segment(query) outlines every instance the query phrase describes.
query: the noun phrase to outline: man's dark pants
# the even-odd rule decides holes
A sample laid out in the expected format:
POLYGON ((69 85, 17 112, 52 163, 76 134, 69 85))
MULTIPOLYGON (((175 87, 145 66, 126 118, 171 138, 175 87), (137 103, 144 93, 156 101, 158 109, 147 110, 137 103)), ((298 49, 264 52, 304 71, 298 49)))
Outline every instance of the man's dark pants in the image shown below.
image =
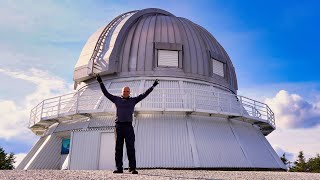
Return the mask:
POLYGON ((116 123, 115 132, 116 145, 115 148, 115 154, 116 168, 119 169, 123 169, 123 150, 124 140, 125 140, 127 152, 128 159, 129 161, 129 168, 132 169, 136 169, 135 146, 134 148, 135 138, 134 129, 133 129, 131 121, 129 124, 129 122, 127 123, 116 123))

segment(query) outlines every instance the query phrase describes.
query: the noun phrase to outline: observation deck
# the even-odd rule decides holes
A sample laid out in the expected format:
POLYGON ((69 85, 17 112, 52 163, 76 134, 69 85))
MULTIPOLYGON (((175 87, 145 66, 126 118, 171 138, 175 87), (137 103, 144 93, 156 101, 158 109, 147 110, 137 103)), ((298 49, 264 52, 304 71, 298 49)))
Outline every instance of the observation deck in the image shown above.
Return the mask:
MULTIPOLYGON (((275 118, 274 114, 267 104, 239 95, 223 92, 218 92, 212 87, 207 89, 198 87, 186 88, 166 88, 156 87, 148 97, 136 105, 134 114, 145 113, 184 113, 187 115, 200 115, 216 117, 222 117, 247 122, 259 126, 261 131, 266 136, 276 128, 275 123, 275 118)), ((85 117, 89 118, 95 115, 106 115, 115 116, 116 109, 112 102, 107 99, 102 93, 97 83, 93 85, 87 86, 74 93, 67 94, 43 100, 31 110, 29 124, 29 128, 37 135, 42 135, 52 124, 70 121, 76 121, 85 117)), ((120 95, 121 88, 110 88, 110 83, 105 83, 109 92, 116 95, 120 95)), ((131 93, 135 96, 146 90, 146 88, 140 86, 140 90, 133 88, 131 93)))

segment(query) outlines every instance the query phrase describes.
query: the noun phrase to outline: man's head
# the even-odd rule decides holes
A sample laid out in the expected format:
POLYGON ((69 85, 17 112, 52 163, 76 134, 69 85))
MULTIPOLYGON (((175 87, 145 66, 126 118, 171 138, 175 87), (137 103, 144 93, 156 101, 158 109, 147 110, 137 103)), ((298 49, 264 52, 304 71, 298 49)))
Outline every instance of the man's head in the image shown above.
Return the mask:
POLYGON ((130 96, 130 88, 128 87, 123 87, 122 90, 122 97, 127 98, 130 96))

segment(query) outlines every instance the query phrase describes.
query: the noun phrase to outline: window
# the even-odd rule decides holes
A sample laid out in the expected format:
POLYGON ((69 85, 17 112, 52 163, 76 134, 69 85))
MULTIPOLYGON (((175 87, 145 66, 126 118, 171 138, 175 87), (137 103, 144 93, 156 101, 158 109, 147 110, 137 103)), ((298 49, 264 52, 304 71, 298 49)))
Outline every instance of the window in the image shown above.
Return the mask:
POLYGON ((61 154, 69 154, 70 142, 70 138, 66 138, 62 139, 61 154))
POLYGON ((178 51, 168 50, 158 50, 158 66, 169 67, 178 67, 179 57, 179 53, 178 51))
POLYGON ((224 77, 224 63, 221 62, 216 60, 217 59, 212 59, 212 67, 213 73, 218 75, 224 77))

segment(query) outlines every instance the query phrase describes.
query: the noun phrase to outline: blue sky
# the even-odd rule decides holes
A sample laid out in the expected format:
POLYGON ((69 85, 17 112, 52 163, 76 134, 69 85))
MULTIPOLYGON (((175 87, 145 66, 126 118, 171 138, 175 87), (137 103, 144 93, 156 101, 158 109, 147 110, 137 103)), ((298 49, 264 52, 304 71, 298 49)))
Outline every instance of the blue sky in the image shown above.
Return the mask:
POLYGON ((267 137, 278 152, 286 152, 294 156, 300 150, 305 150, 307 155, 313 156, 317 153, 315 149, 320 149, 318 132, 320 132, 320 77, 317 70, 320 65, 320 26, 318 22, 320 18, 319 10, 320 5, 319 1, 224 1, 220 0, 212 1, 150 1, 12 1, 2 0, 0 4, 0 81, 2 85, 0 91, 0 114, 9 114, 4 117, 0 126, 0 146, 23 157, 38 139, 27 129, 28 117, 31 108, 44 99, 72 91, 72 81, 73 68, 86 41, 92 33, 109 22, 119 14, 129 11, 153 7, 166 10, 177 16, 189 19, 207 29, 222 45, 226 50, 231 58, 236 70, 239 88, 238 93, 267 103, 272 107, 276 114, 278 130, 267 137), (287 138, 296 139, 290 143, 287 138))

